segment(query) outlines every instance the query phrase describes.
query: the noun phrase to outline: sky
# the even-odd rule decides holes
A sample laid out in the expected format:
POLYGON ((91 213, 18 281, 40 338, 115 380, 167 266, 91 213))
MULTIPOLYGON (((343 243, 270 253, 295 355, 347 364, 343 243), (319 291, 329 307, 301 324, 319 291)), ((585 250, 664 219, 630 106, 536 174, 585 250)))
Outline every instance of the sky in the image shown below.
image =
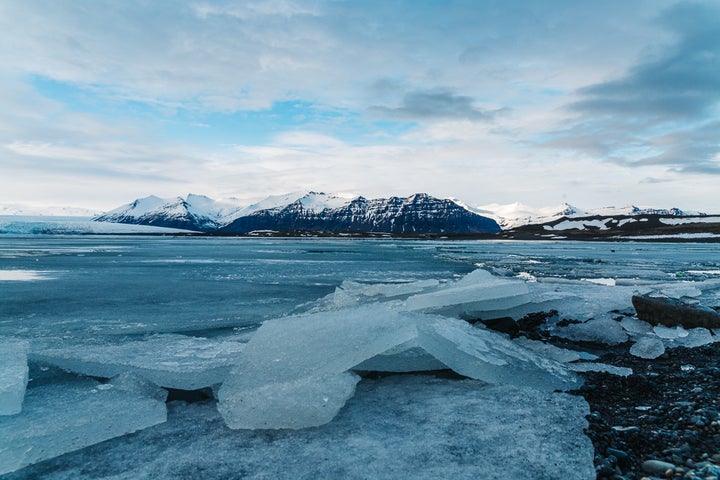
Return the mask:
POLYGON ((375 198, 424 192, 440 197, 456 197, 472 205, 519 202, 537 207, 567 202, 582 208, 634 205, 720 212, 720 2, 659 0, 525 0, 209 1, 3 0, 0 4, 0 204, 67 205, 105 210, 151 194, 168 197, 190 193, 250 200, 297 190, 358 194, 375 198))

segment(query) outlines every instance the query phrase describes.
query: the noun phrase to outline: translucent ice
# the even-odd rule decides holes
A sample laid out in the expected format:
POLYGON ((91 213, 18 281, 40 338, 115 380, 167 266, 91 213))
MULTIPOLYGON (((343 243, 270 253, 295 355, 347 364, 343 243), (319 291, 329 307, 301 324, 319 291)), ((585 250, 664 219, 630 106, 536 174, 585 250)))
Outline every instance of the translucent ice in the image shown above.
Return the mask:
POLYGON ((503 384, 524 385, 546 390, 563 389, 570 389, 580 385, 579 379, 560 364, 532 352, 518 345, 504 336, 486 329, 476 328, 462 321, 438 317, 434 321, 419 323, 418 328, 420 345, 425 350, 457 373, 494 384, 503 384))
POLYGON ((596 372, 609 373, 615 375, 627 377, 633 373, 632 369, 627 367, 620 367, 603 363, 581 362, 568 364, 568 367, 575 372, 596 372))
POLYGON ((599 358, 595 355, 593 355, 586 352, 580 352, 573 350, 561 348, 541 341, 532 340, 525 337, 519 337, 513 341, 521 346, 538 354, 561 363, 566 363, 581 360, 593 360, 599 358))
POLYGON ((27 354, 29 346, 27 341, 10 338, 0 338, 0 415, 13 415, 21 412, 26 387, 28 380, 28 375, 27 354))
POLYGON ((585 480, 595 478, 592 443, 582 430, 587 427, 588 405, 582 397, 507 386, 488 386, 473 380, 452 380, 423 375, 403 375, 364 380, 358 384, 355 394, 332 422, 317 428, 290 430, 261 434, 251 431, 228 431, 211 403, 171 402, 171 421, 126 437, 109 441, 96 451, 90 468, 85 452, 77 452, 22 471, 23 478, 50 478, 81 480, 102 478, 172 480, 179 478, 235 478, 370 479, 391 480, 405 478, 424 479, 585 480))
POLYGON ((639 339, 636 343, 632 345, 629 351, 634 356, 647 359, 654 359, 665 353, 665 348, 663 342, 659 339, 655 337, 644 337, 639 339))
POLYGON ((227 396, 227 390, 219 394, 221 400, 218 404, 218 409, 225 419, 227 426, 236 429, 274 429, 279 428, 298 429, 322 425, 330 422, 353 394, 360 377, 350 372, 313 377, 307 377, 291 381, 270 383, 256 387, 245 388, 227 396))
POLYGON ((417 336, 411 340, 362 362, 354 368, 354 370, 361 371, 394 372, 415 372, 447 369, 450 368, 425 351, 420 345, 417 336))
POLYGON ((715 339, 709 330, 704 328, 699 327, 687 330, 687 336, 676 338, 673 343, 678 346, 681 346, 689 348, 693 348, 713 343, 715 339))
POLYGON ((653 331, 653 326, 647 322, 631 317, 625 317, 620 321, 621 325, 629 334, 634 335, 640 335, 649 333, 653 331))
POLYGON ((59 342, 50 346, 34 345, 31 354, 31 360, 54 365, 64 369, 87 375, 109 378, 124 372, 133 372, 161 386, 179 389, 192 390, 210 386, 222 382, 246 344, 231 338, 215 338, 211 339, 170 334, 157 334, 142 340, 137 340, 121 343, 105 343, 59 342))
POLYGON ((430 292, 413 295, 407 299, 406 306, 407 310, 452 314, 460 314, 473 315, 483 311, 511 308, 519 306, 528 302, 527 295, 529 291, 525 281, 502 279, 480 269, 472 272, 454 283, 430 292))
POLYGON ((491 383, 505 383, 532 386, 543 389, 573 388, 579 385, 577 377, 557 363, 537 355, 517 345, 501 334, 473 327, 463 321, 437 316, 397 311, 383 304, 374 304, 356 308, 276 319, 265 322, 252 338, 240 357, 239 362, 218 392, 218 408, 228 425, 234 428, 298 428, 317 425, 318 417, 327 421, 333 417, 317 416, 317 402, 301 400, 327 397, 330 406, 340 408, 352 390, 349 386, 350 380, 340 374, 352 369, 365 370, 377 365, 383 371, 437 368, 448 367, 461 374, 491 383), (264 397, 282 397, 282 403, 260 401, 264 397), (246 405, 252 405, 254 414, 250 415, 245 411, 246 405), (261 426, 253 418, 262 419, 261 426))
POLYGON ((241 356, 238 363, 218 392, 218 409, 230 428, 300 428, 319 425, 330 420, 352 394, 357 379, 354 374, 344 373, 367 359, 406 342, 417 335, 411 314, 397 312, 381 304, 376 304, 351 309, 302 315, 266 321, 251 339, 241 356), (251 404, 254 417, 259 418, 259 422, 247 414, 245 403, 251 404), (263 396, 269 396, 279 400, 263 401, 263 396))
POLYGON ((671 340, 679 339, 688 335, 688 331, 681 326, 677 326, 673 328, 662 325, 657 325, 653 327, 654 333, 659 337, 664 339, 671 340))
POLYGON ((166 420, 165 402, 125 391, 108 384, 103 384, 87 379, 78 379, 70 382, 44 384, 27 390, 22 413, 12 416, 0 417, 0 474, 11 472, 30 464, 161 423, 166 420))
POLYGON ((558 328, 554 333, 557 336, 577 341, 583 341, 600 343, 610 345, 616 345, 627 341, 628 337, 620 323, 614 320, 606 318, 597 318, 583 323, 573 324, 558 328))

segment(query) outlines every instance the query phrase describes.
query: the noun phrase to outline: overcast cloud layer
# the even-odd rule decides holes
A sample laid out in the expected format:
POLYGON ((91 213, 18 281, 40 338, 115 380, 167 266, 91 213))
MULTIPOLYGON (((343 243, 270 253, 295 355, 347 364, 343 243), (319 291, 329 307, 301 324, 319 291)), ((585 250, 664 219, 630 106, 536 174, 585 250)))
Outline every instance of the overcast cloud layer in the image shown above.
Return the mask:
POLYGON ((520 202, 538 206, 566 201, 584 207, 635 204, 720 211, 720 5, 715 1, 679 2, 670 0, 579 2, 476 1, 290 1, 203 2, 199 1, 5 0, 0 8, 0 203, 62 204, 108 209, 147 194, 170 196, 191 192, 250 199, 302 189, 355 193, 371 196, 405 195, 422 191, 439 196, 456 196, 472 204, 520 202))

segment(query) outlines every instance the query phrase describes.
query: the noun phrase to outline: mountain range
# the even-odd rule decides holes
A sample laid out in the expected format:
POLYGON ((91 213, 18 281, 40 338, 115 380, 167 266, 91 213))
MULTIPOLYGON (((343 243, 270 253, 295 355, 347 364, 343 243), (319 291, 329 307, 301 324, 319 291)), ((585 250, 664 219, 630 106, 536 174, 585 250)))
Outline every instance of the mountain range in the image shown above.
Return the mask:
POLYGON ((373 232, 410 235, 425 234, 487 234, 500 232, 501 228, 496 221, 472 211, 450 199, 441 199, 421 193, 405 197, 370 199, 313 192, 299 192, 292 194, 271 197, 246 207, 230 201, 217 202, 205 196, 195 195, 167 200, 152 196, 137 200, 94 218, 95 221, 149 225, 227 234, 245 234, 261 231, 284 232, 369 233, 373 232))
MULTIPOLYGON (((369 199, 364 197, 314 192, 295 192, 268 197, 261 201, 248 205, 237 199, 215 200, 206 196, 193 194, 167 199, 151 196, 140 198, 107 212, 92 217, 93 223, 120 224, 178 229, 211 234, 272 235, 316 234, 325 235, 361 234, 430 235, 486 235, 504 238, 553 238, 599 239, 632 237, 638 239, 643 235, 705 235, 720 236, 720 216, 709 216, 701 212, 681 210, 677 208, 662 209, 631 206, 582 209, 566 203, 552 207, 532 208, 519 203, 470 206, 457 199, 443 199, 420 193, 409 196, 369 199)), ((57 212, 87 216, 88 211, 55 207, 47 216, 57 212)), ((0 206, 0 214, 30 214, 16 206, 0 206)), ((43 212, 36 208, 31 213, 37 215, 43 212)))

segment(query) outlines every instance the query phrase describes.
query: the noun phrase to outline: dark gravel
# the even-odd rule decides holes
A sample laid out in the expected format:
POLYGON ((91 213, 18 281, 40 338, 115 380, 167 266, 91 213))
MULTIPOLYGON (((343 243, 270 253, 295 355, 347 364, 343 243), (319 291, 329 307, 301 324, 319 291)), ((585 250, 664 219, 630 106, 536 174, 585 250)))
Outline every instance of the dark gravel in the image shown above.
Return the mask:
POLYGON ((587 382, 576 394, 582 395, 590 405, 589 427, 587 433, 595 447, 595 462, 598 479, 676 478, 716 480, 720 477, 720 365, 720 342, 692 349, 678 348, 667 351, 662 357, 654 360, 639 359, 629 354, 626 346, 619 347, 601 357, 600 362, 632 368, 634 373, 627 378, 603 373, 582 373, 587 382))

